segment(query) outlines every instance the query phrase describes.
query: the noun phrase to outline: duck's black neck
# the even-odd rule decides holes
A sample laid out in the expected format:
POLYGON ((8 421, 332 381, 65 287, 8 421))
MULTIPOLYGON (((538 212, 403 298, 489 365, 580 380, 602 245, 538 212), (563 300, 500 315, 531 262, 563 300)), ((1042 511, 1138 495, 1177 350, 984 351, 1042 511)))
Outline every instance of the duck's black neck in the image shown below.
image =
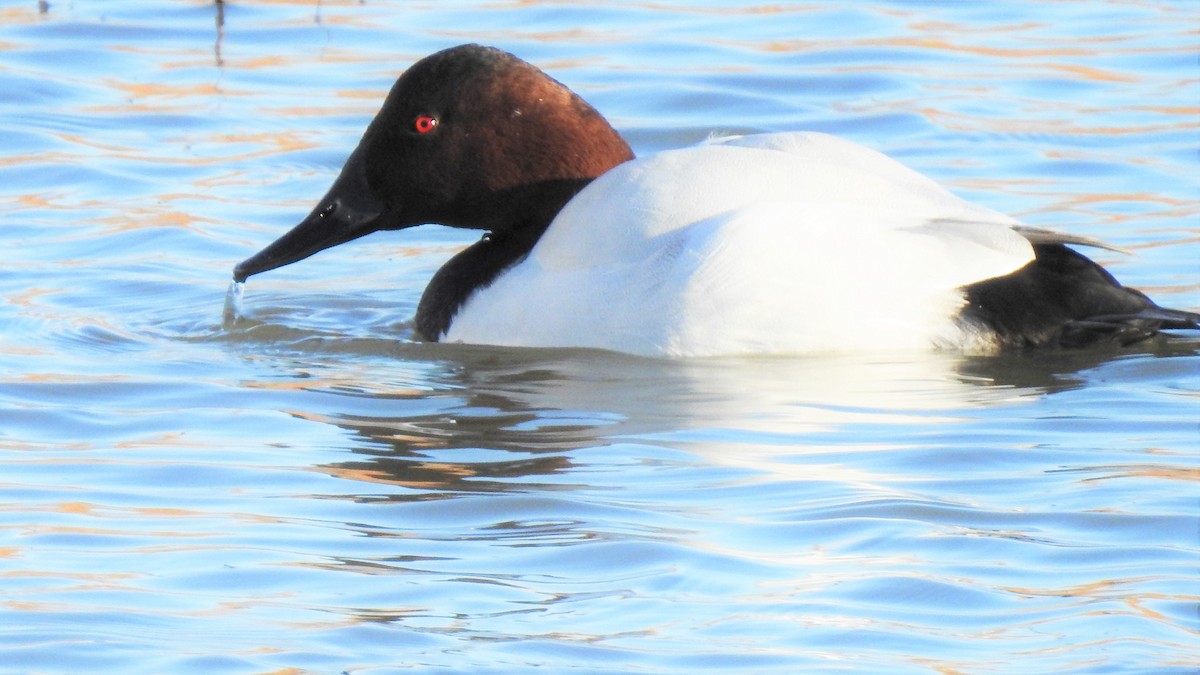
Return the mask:
POLYGON ((493 213, 501 225, 493 228, 479 241, 455 255, 436 272, 421 297, 415 319, 417 338, 438 341, 447 332, 455 315, 475 290, 489 286, 503 271, 524 260, 563 206, 592 179, 570 179, 550 182, 506 191, 503 196, 492 194, 493 213))
POLYGON ((475 290, 490 285, 499 274, 524 258, 529 252, 544 230, 545 226, 539 228, 523 228, 515 231, 487 234, 479 241, 455 255, 441 267, 428 284, 420 300, 415 319, 415 328, 420 339, 437 341, 446 333, 454 316, 462 305, 475 290))

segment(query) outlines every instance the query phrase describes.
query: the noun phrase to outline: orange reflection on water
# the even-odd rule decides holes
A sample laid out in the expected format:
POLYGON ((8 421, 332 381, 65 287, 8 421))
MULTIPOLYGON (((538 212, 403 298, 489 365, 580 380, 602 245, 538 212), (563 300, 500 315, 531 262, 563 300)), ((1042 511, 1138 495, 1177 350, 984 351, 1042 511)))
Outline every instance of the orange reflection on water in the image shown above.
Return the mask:
MULTIPOLYGON (((38 22, 44 20, 44 17, 35 10, 36 5, 33 1, 18 7, 12 7, 0 8, 0 23, 6 26, 21 25, 26 25, 38 22)), ((0 43, 0 50, 13 47, 4 43, 0 43)))
POLYGON ((972 132, 985 131, 995 133, 1026 134, 1134 136, 1196 130, 1195 120, 1188 119, 1175 123, 1147 123, 1139 125, 1124 124, 1120 126, 1086 126, 1073 119, 1070 112, 1065 110, 1052 117, 1039 119, 1028 116, 1010 118, 1000 117, 983 117, 932 107, 918 105, 914 100, 912 107, 902 106, 909 111, 917 113, 945 129, 960 132, 972 132))
POLYGON ((1106 474, 1084 479, 1085 482, 1090 482, 1129 478, 1151 478, 1195 482, 1200 482, 1200 469, 1196 469, 1172 465, 1166 465, 1145 464, 1143 465, 1129 465, 1094 467, 1079 469, 1083 471, 1104 471, 1106 474))
POLYGON ((107 77, 105 84, 123 93, 126 97, 131 99, 160 97, 178 101, 189 96, 199 96, 203 97, 236 95, 214 84, 202 82, 198 83, 177 84, 160 81, 156 82, 128 82, 107 77))
POLYGON ((204 217, 182 211, 156 208, 152 207, 129 207, 120 213, 98 219, 94 222, 107 225, 106 233, 109 234, 126 231, 134 231, 149 227, 176 227, 202 234, 204 230, 195 226, 200 223, 216 223, 214 219, 204 217))

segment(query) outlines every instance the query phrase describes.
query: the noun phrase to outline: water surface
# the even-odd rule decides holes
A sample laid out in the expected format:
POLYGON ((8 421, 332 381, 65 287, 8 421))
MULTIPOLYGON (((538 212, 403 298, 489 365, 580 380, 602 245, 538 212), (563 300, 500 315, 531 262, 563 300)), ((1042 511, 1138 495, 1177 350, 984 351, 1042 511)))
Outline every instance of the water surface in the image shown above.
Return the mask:
POLYGON ((1200 186, 1196 8, 1191 2, 1035 2, 1011 3, 857 2, 226 2, 0 2, 0 230, 6 251, 0 279, 0 662, 10 672, 519 672, 529 670, 604 672, 1194 672, 1200 661, 1200 338, 1193 336, 1114 351, 967 358, 946 354, 662 361, 569 350, 510 350, 413 343, 410 320, 423 285, 444 259, 476 235, 434 227, 374 236, 251 280, 237 322, 222 321, 231 267, 288 229, 321 197, 398 73, 423 54, 469 40, 497 45, 538 64, 602 110, 640 153, 691 143, 715 133, 810 129, 836 133, 885 151, 972 199, 1036 224, 1101 238, 1133 254, 1095 253, 1115 274, 1169 306, 1200 309, 1200 186))

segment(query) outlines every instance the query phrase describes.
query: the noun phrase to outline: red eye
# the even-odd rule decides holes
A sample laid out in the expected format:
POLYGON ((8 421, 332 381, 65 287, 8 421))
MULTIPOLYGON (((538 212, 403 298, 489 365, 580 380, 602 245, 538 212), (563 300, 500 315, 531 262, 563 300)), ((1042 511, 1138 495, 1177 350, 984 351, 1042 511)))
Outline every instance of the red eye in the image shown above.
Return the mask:
POLYGON ((414 120, 413 127, 418 134, 426 134, 434 130, 438 125, 438 120, 432 116, 424 115, 420 115, 414 120))

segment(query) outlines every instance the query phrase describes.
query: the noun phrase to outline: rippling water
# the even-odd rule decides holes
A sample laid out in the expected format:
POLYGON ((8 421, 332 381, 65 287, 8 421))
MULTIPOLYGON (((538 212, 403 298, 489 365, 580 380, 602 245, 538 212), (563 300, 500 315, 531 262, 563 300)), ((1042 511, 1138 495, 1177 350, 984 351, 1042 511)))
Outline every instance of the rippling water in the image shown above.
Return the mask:
POLYGON ((1118 276, 1169 306, 1200 308, 1200 118, 1196 3, 1151 1, 963 3, 505 2, 66 2, 0 2, 0 230, 6 248, 0 278, 0 666, 19 672, 207 672, 580 671, 1194 672, 1200 663, 1200 338, 1193 336, 1118 351, 970 358, 942 355, 653 361, 596 352, 512 350, 413 344, 409 320, 428 275, 472 234, 433 228, 379 235, 252 280, 236 325, 222 326, 222 302, 232 265, 284 232, 322 195, 398 72, 422 54, 473 40, 515 51, 585 95, 643 152, 694 142, 716 132, 813 129, 838 133, 890 153, 968 197, 1037 224, 1102 238, 1134 254, 1097 254, 1118 276))

